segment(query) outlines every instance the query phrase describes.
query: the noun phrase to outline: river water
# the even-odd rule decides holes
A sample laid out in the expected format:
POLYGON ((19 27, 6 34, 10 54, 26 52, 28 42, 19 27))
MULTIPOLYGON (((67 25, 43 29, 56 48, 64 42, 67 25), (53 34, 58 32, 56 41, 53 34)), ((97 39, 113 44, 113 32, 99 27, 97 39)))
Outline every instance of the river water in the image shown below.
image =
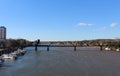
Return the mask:
POLYGON ((46 47, 38 48, 39 50, 36 52, 33 47, 29 47, 24 49, 28 52, 23 56, 19 57, 18 59, 14 61, 10 60, 6 60, 4 64, 0 67, 0 76, 120 76, 120 52, 106 51, 98 51, 100 50, 95 48, 91 48, 81 47, 77 48, 77 51, 74 51, 72 47, 52 47, 51 46, 50 51, 46 51, 46 47))

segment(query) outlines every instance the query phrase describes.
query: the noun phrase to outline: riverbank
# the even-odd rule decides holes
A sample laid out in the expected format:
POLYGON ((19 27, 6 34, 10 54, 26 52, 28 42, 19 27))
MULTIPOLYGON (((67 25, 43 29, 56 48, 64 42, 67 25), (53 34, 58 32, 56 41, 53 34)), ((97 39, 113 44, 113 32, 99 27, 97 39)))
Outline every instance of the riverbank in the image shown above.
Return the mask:
POLYGON ((15 48, 13 49, 0 49, 0 56, 3 54, 8 54, 17 50, 19 48, 15 48))

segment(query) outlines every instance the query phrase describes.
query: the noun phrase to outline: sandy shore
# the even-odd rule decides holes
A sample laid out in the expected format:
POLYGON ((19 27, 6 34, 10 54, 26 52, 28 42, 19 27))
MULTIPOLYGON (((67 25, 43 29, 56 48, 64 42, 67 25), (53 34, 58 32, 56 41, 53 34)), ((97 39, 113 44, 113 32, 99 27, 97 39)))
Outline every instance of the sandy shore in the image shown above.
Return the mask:
POLYGON ((45 50, 37 51, 37 52, 30 50, 32 51, 28 51, 26 55, 22 57, 21 57, 16 61, 8 61, 4 63, 2 67, 0 67, 0 76, 120 76, 120 52, 104 51, 99 51, 98 49, 92 48, 77 48, 77 52, 73 51, 73 48, 64 48, 66 47, 60 48, 61 47, 57 48, 50 48, 50 51, 48 52, 45 50))

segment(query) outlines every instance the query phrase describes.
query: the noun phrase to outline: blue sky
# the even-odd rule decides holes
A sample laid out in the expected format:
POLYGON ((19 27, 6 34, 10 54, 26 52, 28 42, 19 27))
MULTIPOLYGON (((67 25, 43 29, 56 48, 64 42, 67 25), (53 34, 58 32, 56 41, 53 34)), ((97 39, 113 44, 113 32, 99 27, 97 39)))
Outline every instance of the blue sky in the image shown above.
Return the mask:
POLYGON ((0 0, 0 26, 4 25, 7 29, 7 38, 22 38, 26 39, 31 40, 41 39, 41 41, 57 41, 80 40, 99 39, 107 39, 120 38, 120 30, 119 32, 120 24, 120 0, 0 0))

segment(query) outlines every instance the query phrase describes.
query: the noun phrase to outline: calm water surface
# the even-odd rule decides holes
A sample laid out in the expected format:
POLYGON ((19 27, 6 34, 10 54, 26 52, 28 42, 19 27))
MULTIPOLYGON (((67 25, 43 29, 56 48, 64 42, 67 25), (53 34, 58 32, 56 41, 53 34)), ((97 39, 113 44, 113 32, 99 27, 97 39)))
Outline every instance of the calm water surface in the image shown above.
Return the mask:
POLYGON ((35 52, 33 47, 25 48, 25 50, 27 50, 27 53, 23 56, 19 57, 18 60, 15 61, 7 60, 5 62, 0 68, 0 76, 120 76, 120 52, 103 51, 99 51, 98 49, 93 48, 89 48, 81 47, 77 48, 77 51, 75 52, 72 47, 60 47, 50 48, 50 51, 48 52, 45 47, 39 48, 37 49, 40 49, 36 52, 35 52))

